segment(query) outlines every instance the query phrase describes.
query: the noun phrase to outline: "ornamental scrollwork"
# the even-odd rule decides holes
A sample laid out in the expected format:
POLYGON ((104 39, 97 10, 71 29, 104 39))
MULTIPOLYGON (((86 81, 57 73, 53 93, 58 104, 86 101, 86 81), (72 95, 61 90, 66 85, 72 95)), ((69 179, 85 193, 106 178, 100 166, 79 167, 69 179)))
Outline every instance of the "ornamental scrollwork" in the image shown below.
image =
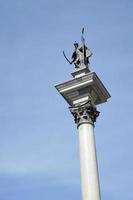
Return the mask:
POLYGON ((90 123, 94 124, 95 121, 96 123, 96 118, 98 117, 100 112, 98 111, 97 110, 95 106, 93 105, 92 105, 91 101, 89 101, 85 103, 84 104, 73 107, 69 107, 70 111, 74 117, 75 123, 78 125, 82 123, 90 123))

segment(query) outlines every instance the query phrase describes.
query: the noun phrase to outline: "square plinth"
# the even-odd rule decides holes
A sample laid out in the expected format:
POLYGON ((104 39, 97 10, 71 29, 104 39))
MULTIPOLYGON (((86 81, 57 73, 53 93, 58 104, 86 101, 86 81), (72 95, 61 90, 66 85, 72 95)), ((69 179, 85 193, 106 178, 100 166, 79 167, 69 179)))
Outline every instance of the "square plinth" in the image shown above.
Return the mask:
POLYGON ((59 92, 65 99, 69 104, 71 106, 75 106, 86 102, 89 100, 90 100, 96 105, 103 103, 107 101, 107 99, 111 97, 109 93, 101 81, 98 77, 95 72, 91 72, 84 75, 85 76, 78 77, 60 84, 56 85, 55 87, 59 92))

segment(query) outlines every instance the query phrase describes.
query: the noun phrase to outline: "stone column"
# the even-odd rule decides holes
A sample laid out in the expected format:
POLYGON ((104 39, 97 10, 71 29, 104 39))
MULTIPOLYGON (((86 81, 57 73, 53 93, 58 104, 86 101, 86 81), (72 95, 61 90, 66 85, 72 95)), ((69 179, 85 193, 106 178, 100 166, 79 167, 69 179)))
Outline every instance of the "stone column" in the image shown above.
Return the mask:
POLYGON ((82 200, 100 200, 100 188, 99 183, 98 170, 96 152, 96 148, 94 134, 94 123, 99 114, 99 112, 97 111, 95 106, 91 104, 91 101, 88 101, 88 102, 82 105, 80 105, 76 107, 70 107, 70 110, 73 115, 75 119, 75 123, 77 123, 78 130, 79 134, 79 140, 80 158, 80 162, 81 180, 82 200))

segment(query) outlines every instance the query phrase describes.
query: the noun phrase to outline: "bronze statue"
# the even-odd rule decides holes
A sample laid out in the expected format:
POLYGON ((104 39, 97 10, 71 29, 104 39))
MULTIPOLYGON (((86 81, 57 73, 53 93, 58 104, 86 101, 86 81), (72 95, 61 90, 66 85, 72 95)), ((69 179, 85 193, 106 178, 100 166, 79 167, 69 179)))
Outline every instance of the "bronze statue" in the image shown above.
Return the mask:
POLYGON ((74 64, 76 69, 79 68, 79 69, 84 67, 88 67, 89 61, 89 59, 92 55, 92 53, 89 48, 87 48, 85 44, 85 40, 83 36, 84 32, 84 27, 82 30, 81 40, 81 44, 75 42, 74 45, 75 49, 72 55, 71 60, 71 61, 67 58, 63 50, 63 53, 64 55, 67 60, 70 64, 74 64))

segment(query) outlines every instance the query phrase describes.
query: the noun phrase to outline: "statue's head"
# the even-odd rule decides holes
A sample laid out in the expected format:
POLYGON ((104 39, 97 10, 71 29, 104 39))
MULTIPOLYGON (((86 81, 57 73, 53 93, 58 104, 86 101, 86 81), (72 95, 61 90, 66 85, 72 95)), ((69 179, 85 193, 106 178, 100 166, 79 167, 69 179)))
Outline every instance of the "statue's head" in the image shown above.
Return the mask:
POLYGON ((74 44, 75 49, 76 48, 78 48, 78 43, 76 41, 74 44))

